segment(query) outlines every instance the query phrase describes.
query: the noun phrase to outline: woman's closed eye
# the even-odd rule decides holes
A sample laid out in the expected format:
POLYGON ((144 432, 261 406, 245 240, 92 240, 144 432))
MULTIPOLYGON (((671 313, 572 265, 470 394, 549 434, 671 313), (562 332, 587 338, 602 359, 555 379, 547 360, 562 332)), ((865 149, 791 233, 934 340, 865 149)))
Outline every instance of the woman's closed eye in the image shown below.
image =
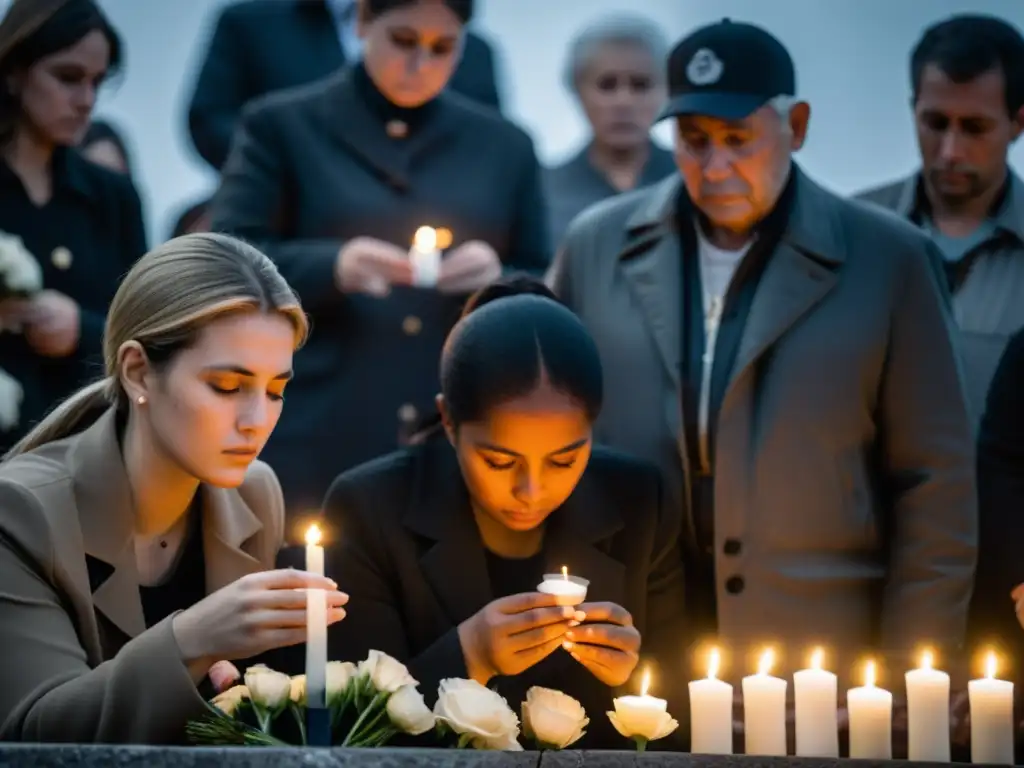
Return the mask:
MULTIPOLYGON (((210 382, 209 385, 214 392, 223 396, 229 396, 241 393, 243 389, 239 383, 229 384, 221 382, 210 382)), ((275 402, 284 401, 284 396, 283 391, 267 391, 266 396, 271 400, 275 402)))

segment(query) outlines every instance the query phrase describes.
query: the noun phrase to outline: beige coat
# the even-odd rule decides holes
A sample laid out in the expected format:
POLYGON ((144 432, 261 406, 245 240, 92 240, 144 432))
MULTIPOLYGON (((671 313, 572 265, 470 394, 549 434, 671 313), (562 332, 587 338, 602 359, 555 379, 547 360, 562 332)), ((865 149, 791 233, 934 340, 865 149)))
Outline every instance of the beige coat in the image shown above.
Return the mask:
MULTIPOLYGON (((792 212, 785 231, 760 280, 718 417, 714 558, 720 639, 734 653, 769 642, 789 653, 792 664, 804 665, 809 645, 820 643, 852 658, 833 662, 847 670, 855 657, 872 649, 906 650, 923 641, 952 648, 962 643, 975 563, 977 528, 972 434, 953 342, 954 330, 930 261, 928 240, 912 226, 883 211, 836 197, 799 173, 792 212)), ((596 339, 605 367, 605 405, 596 427, 597 440, 658 463, 688 521, 688 542, 693 542, 693 520, 683 501, 690 478, 681 411, 681 259, 697 256, 683 253, 673 214, 682 186, 678 176, 651 188, 611 199, 584 213, 574 224, 549 277, 558 295, 583 319, 596 339)))
MULTIPOLYGON (((130 492, 117 438, 113 411, 79 434, 45 446, 0 465, 0 703, 0 739, 41 742, 180 743, 187 720, 203 712, 203 704, 176 645, 170 617, 149 629, 145 627, 132 539, 133 515, 130 492), (104 562, 111 574, 93 590, 90 586, 88 558, 104 562)), ((202 487, 202 531, 208 592, 213 592, 247 574, 272 568, 283 538, 284 512, 279 484, 270 467, 256 461, 239 490, 202 487)))

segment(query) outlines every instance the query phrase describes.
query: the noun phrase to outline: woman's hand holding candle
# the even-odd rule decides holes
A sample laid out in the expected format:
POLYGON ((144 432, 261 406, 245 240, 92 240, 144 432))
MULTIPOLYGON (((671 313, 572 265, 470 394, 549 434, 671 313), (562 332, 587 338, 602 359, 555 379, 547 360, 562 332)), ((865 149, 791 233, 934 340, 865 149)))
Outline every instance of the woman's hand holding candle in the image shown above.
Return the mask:
POLYGON ((393 285, 411 285, 413 281, 413 268, 407 253, 394 244, 373 238, 357 237, 347 242, 339 252, 335 265, 335 282, 339 289, 348 293, 364 293, 374 296, 385 296, 393 285))
POLYGON ((469 677, 485 686, 492 677, 517 675, 547 657, 561 646, 565 635, 572 623, 582 621, 586 616, 571 606, 559 605, 559 595, 532 592, 502 598, 491 602, 476 614, 459 625, 458 634, 469 677))
POLYGON ((497 252, 487 243, 476 239, 462 244, 454 249, 441 261, 437 289, 444 293, 468 294, 480 289, 501 276, 502 264, 497 252))
POLYGON ((626 683, 635 669, 639 659, 641 636, 633 624, 631 615, 624 608, 612 603, 602 602, 579 605, 577 609, 585 615, 587 624, 569 629, 565 635, 563 646, 572 656, 602 682, 609 686, 616 687, 626 683))

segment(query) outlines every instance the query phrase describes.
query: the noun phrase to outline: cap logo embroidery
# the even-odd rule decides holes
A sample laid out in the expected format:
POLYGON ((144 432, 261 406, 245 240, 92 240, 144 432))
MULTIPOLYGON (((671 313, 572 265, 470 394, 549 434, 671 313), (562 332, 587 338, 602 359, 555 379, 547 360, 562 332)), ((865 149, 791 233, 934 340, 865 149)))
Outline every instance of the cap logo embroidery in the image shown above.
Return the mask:
POLYGON ((701 86, 714 84, 722 77, 724 66, 721 60, 709 49, 705 48, 697 51, 689 63, 686 72, 688 80, 694 85, 701 86))

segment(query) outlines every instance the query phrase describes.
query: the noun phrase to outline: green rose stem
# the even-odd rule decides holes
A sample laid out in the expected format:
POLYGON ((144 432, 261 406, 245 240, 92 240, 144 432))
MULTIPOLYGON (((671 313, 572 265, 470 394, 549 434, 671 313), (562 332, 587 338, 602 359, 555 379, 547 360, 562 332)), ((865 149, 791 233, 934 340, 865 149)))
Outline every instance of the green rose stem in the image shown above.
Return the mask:
POLYGON ((361 731, 373 725, 379 720, 382 713, 386 713, 386 703, 390 693, 384 692, 376 695, 365 710, 363 710, 356 722, 342 744, 343 747, 351 746, 352 742, 358 740, 362 735, 361 731))
POLYGON ((303 709, 293 702, 289 702, 288 708, 298 726, 302 745, 307 746, 307 736, 305 720, 303 709))
POLYGON ((469 747, 471 743, 472 738, 472 734, 463 734, 459 737, 456 749, 464 749, 469 747))
POLYGON ((641 736, 634 736, 633 738, 636 744, 636 752, 645 752, 648 741, 649 740, 641 736))

